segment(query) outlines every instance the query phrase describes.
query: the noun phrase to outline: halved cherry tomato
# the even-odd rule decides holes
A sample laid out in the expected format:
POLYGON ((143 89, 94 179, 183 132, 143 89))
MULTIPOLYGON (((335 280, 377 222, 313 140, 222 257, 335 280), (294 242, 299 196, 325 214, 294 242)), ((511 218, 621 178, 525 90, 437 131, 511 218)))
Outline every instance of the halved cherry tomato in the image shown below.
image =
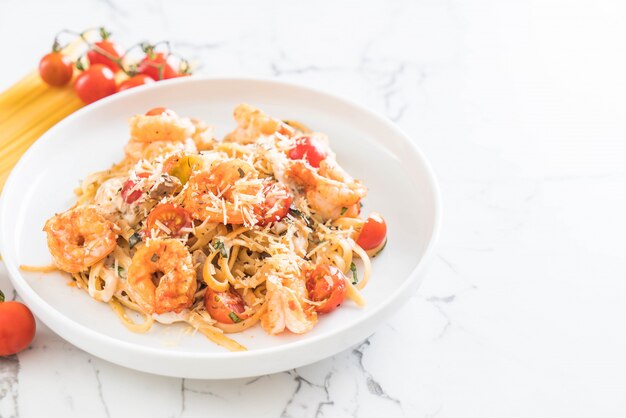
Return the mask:
POLYGON ((126 80, 120 84, 118 88, 118 92, 142 85, 153 83, 156 81, 149 76, 142 74, 138 74, 126 80))
MULTIPOLYGON (((129 204, 133 203, 143 195, 143 190, 136 188, 137 182, 131 180, 127 180, 124 184, 121 191, 121 195, 125 202, 129 204)), ((150 173, 138 173, 136 177, 142 178, 146 178, 150 177, 150 173)))
POLYGON ((123 52, 121 48, 116 44, 108 40, 103 40, 95 43, 95 48, 90 49, 87 53, 87 57, 90 64, 92 66, 96 64, 103 64, 114 72, 118 71, 121 67, 113 59, 120 59, 123 52))
POLYGON ((57 86, 57 87, 65 85, 70 81, 73 75, 73 64, 70 58, 58 51, 54 51, 45 55, 40 61, 39 66, 39 73, 44 82, 52 86, 57 86))
POLYGON ((289 190, 284 184, 278 182, 275 182, 264 185, 263 193, 265 196, 265 200, 261 206, 258 215, 259 223, 260 227, 266 225, 272 222, 278 222, 287 215, 293 198, 289 190))
POLYGON ((177 235, 183 227, 190 225, 191 219, 188 213, 182 207, 169 203, 163 203, 154 207, 148 216, 146 223, 146 227, 148 231, 156 230, 160 230, 156 222, 158 221, 171 231, 168 235, 173 236, 177 235))
POLYGON ((232 288, 224 292, 217 292, 208 287, 207 287, 204 301, 206 309, 212 318, 221 323, 228 324, 236 323, 249 317, 244 312, 246 308, 242 297, 234 290, 232 288))
POLYGON ((156 107, 151 109, 144 114, 147 116, 159 116, 163 114, 166 114, 172 116, 177 114, 172 110, 164 107, 156 107))
POLYGON ((138 68, 138 72, 149 76, 155 80, 160 80, 174 78, 180 74, 169 64, 166 55, 158 51, 158 53, 150 53, 146 54, 139 64, 138 68))
POLYGON ((90 67, 78 76, 75 83, 75 89, 77 94, 82 101, 88 104, 108 96, 116 92, 116 85, 113 71, 109 68, 102 64, 97 64, 90 67))
POLYGON ((296 139, 296 146, 288 151, 288 157, 293 160, 306 159, 311 166, 316 168, 320 166, 321 161, 325 159, 327 155, 322 144, 318 140, 313 137, 308 136, 304 136, 296 139))
POLYGON ((28 347, 34 338, 36 327, 35 319, 31 312, 24 304, 14 301, 4 302, 4 294, 0 290, 0 357, 14 354, 19 352, 28 347))
POLYGON ((317 302, 324 302, 314 308, 320 313, 329 313, 338 307, 343 301, 347 291, 345 275, 337 268, 331 265, 323 264, 316 266, 314 269, 306 273, 307 277, 306 284, 310 300, 317 302))
POLYGON ((366 251, 377 247, 383 243, 386 237, 387 228, 384 219, 379 214, 374 212, 369 215, 356 241, 357 244, 366 251))

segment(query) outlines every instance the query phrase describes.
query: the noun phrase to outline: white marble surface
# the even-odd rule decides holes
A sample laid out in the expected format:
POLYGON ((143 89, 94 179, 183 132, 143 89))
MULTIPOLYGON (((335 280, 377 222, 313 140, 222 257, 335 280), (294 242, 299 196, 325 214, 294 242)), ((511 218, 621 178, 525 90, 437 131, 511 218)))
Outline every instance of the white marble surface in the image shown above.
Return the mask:
MULTIPOLYGON (((0 37, 3 41, 0 90, 35 65, 59 27, 80 28, 106 23, 125 44, 144 38, 174 40, 180 51, 203 61, 202 74, 270 76, 338 92, 386 115, 411 134, 430 159, 440 178, 445 208, 444 225, 437 258, 419 293, 367 342, 334 357, 287 373, 235 381, 192 381, 147 375, 109 364, 69 345, 40 324, 33 347, 17 356, 0 359, 0 416, 181 417, 207 416, 310 417, 616 417, 626 415, 626 140, 626 56, 624 52, 626 6, 620 1, 530 0, 415 0, 332 2, 273 1, 269 2, 211 2, 88 0, 27 2, 0 0, 0 37)), ((0 287, 12 294, 6 271, 0 266, 0 287)))

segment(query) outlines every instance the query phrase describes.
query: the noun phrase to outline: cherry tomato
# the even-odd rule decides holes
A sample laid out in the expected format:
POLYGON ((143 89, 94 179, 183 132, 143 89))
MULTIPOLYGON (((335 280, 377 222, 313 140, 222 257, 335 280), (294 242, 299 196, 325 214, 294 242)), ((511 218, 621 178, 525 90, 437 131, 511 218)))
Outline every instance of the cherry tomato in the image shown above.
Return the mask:
POLYGON ((202 157, 195 155, 188 155, 174 154, 167 159, 163 164, 163 172, 167 173, 179 179, 182 184, 186 184, 193 172, 202 167, 203 161, 202 157))
POLYGON ((27 348, 34 338, 36 326, 35 320, 30 310, 23 304, 19 302, 4 302, 4 296, 0 290, 0 357, 15 354, 27 348))
POLYGON ((147 116, 161 116, 159 115, 165 114, 171 116, 175 116, 176 114, 175 112, 170 109, 163 107, 156 107, 151 109, 144 114, 147 116))
POLYGON ((221 323, 228 324, 236 323, 249 317, 244 313, 245 309, 245 304, 241 295, 232 289, 230 289, 224 292, 217 292, 208 287, 207 288, 204 301, 206 309, 212 318, 221 323))
POLYGON ((259 213, 258 212, 259 225, 262 226, 266 225, 272 222, 277 222, 286 216, 288 212, 293 199, 287 187, 281 183, 273 182, 264 186, 263 192, 265 196, 265 200, 261 206, 259 213))
POLYGON ((304 136, 296 139, 296 146, 288 151, 288 158, 295 160, 302 159, 306 159, 311 166, 316 168, 320 166, 321 161, 325 159, 327 155, 322 144, 314 137, 304 136))
POLYGON ((120 84, 118 88, 118 92, 142 85, 153 83, 156 81, 149 76, 142 74, 138 74, 126 80, 120 84))
POLYGON ((120 59, 123 52, 119 46, 108 40, 103 40, 95 43, 95 48, 91 49, 87 52, 87 57, 90 64, 92 66, 96 64, 103 64, 114 72, 118 71, 121 67, 112 59, 120 59))
POLYGON ((163 203, 154 207, 148 216, 146 223, 147 231, 160 230, 156 223, 158 221, 171 231, 170 236, 174 236, 178 234, 183 227, 190 225, 191 220, 189 215, 184 208, 175 205, 171 203, 163 203))
POLYGON ((329 313, 339 306, 343 301, 347 291, 345 275, 337 268, 331 265, 322 264, 317 266, 307 273, 306 287, 308 291, 310 300, 317 302, 324 302, 314 308, 320 313, 329 313))
POLYGON ((65 85, 70 81, 73 75, 73 64, 70 58, 60 52, 51 52, 44 56, 39 63, 39 73, 44 82, 52 86, 57 86, 57 87, 65 85))
MULTIPOLYGON (((143 195, 143 190, 136 188, 138 182, 128 179, 124 184, 121 191, 121 195, 125 202, 129 204, 133 203, 143 195)), ((150 177, 150 173, 138 173, 136 177, 142 178, 146 178, 150 177)))
POLYGON ((366 251, 377 247, 383 243, 386 237, 387 228, 384 219, 376 212, 370 214, 366 220, 356 241, 357 244, 366 251))
POLYGON ((160 80, 174 78, 180 74, 168 63, 167 58, 164 54, 159 52, 160 53, 150 53, 146 54, 139 64, 138 68, 138 72, 149 76, 155 80, 160 80))
POLYGON ((116 91, 116 85, 113 71, 109 68, 102 64, 97 64, 90 67, 78 76, 76 80, 75 87, 76 92, 80 99, 87 104, 91 103, 115 93, 116 91))

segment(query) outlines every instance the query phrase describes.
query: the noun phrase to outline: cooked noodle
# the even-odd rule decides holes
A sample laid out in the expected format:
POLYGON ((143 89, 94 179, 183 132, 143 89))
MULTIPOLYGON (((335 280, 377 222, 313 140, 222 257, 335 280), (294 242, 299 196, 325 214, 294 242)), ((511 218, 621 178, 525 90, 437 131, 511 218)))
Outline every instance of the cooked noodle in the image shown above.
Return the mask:
POLYGON ((56 269, 69 271, 78 288, 87 291, 92 298, 108 304, 126 327, 135 332, 148 332, 155 321, 163 323, 184 322, 220 346, 235 351, 246 349, 226 335, 240 332, 260 323, 268 333, 277 334, 286 330, 296 333, 307 332, 317 321, 317 314, 335 309, 329 303, 341 303, 344 294, 358 306, 366 304, 361 292, 371 277, 371 263, 367 252, 355 242, 365 222, 359 216, 361 199, 365 196, 366 188, 340 168, 323 135, 312 133, 299 122, 284 123, 246 105, 241 105, 234 112, 239 126, 221 142, 210 139, 206 126, 171 113, 149 116, 139 115, 131 118, 131 136, 124 160, 110 168, 87 176, 76 191, 77 203, 73 208, 50 219, 46 225, 49 247, 55 261, 55 267, 21 266, 26 271, 49 271, 56 269), (320 144, 301 155, 293 150, 313 136, 320 144), (331 292, 343 292, 340 298, 329 295, 322 297, 314 289, 319 280, 331 292), (314 161, 312 152, 321 154, 323 161, 314 161))

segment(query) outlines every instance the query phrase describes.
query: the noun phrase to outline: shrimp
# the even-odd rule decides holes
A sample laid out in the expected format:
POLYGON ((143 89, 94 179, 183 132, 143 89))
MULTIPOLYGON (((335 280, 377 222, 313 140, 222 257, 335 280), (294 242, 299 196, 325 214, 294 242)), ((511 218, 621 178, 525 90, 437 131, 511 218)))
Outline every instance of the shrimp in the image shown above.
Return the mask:
POLYGON ((200 139, 202 132, 208 130, 208 127, 197 126, 189 119, 180 117, 171 112, 158 115, 135 115, 130 120, 130 128, 131 138, 125 148, 125 155, 133 161, 144 159, 152 160, 165 154, 177 152, 197 152, 195 136, 200 139))
POLYGON ((269 274, 266 280, 267 298, 264 312, 261 317, 261 324, 264 330, 271 335, 275 335, 280 333, 287 329, 296 334, 302 334, 310 331, 317 321, 317 315, 313 308, 305 301, 307 293, 304 281, 295 276, 282 278, 274 274, 269 274))
POLYGON ((160 141, 177 142, 182 142, 191 137, 195 132, 195 127, 192 121, 187 118, 181 118, 172 112, 168 112, 160 115, 135 115, 130 120, 130 126, 131 140, 141 142, 148 142, 148 143, 160 141))
POLYGON ((198 151, 209 150, 214 148, 217 143, 214 136, 214 132, 213 127, 202 121, 194 118, 190 119, 195 129, 195 131, 192 136, 194 142, 198 151))
POLYGON ((116 224, 107 219, 96 206, 78 206, 53 217, 46 222, 44 230, 47 234, 47 242, 55 264, 59 269, 71 273, 76 273, 84 271, 102 260, 115 249, 119 230, 116 224))
POLYGON ((358 214, 358 203, 367 193, 366 187, 343 171, 340 167, 326 159, 321 162, 318 170, 300 161, 294 161, 286 170, 287 177, 293 180, 299 187, 303 188, 308 202, 312 209, 324 219, 335 219, 345 215, 358 214))
POLYGON ((195 291, 197 287, 196 272, 193 267, 191 255, 183 243, 174 239, 152 239, 144 246, 137 250, 132 259, 127 278, 128 291, 133 300, 148 314, 161 314, 173 311, 177 313, 193 304, 195 291))
POLYGON ((225 137, 223 141, 230 142, 236 142, 242 144, 248 144, 252 143, 262 135, 271 135, 277 132, 287 136, 291 136, 296 132, 295 129, 278 119, 272 118, 259 109, 246 104, 239 104, 234 111, 234 118, 238 125, 236 129, 225 137))
POLYGON ((183 193, 183 206, 195 219, 226 224, 252 224, 256 222, 255 213, 255 208, 264 201, 263 192, 263 183, 255 169, 248 163, 239 159, 232 159, 214 165, 207 171, 201 171, 194 174, 187 183, 187 187, 183 193))
POLYGON ((134 162, 138 161, 142 159, 153 161, 160 157, 163 157, 169 154, 182 153, 197 153, 197 148, 192 138, 182 142, 170 142, 166 141, 146 142, 136 141, 131 139, 124 148, 124 151, 127 158, 134 162))

